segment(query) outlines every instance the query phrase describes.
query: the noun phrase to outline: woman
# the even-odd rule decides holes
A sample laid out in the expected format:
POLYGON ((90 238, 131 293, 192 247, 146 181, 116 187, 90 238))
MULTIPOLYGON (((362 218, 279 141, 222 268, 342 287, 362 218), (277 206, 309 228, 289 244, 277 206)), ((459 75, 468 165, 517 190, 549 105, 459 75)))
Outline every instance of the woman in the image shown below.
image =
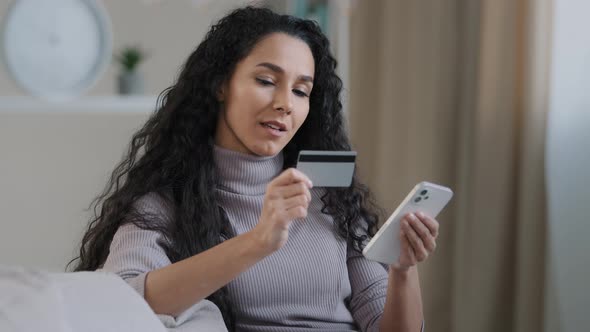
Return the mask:
POLYGON ((127 156, 115 170, 105 192, 95 202, 100 208, 83 238, 77 270, 93 270, 100 268, 118 273, 143 296, 156 313, 177 316, 203 299, 209 299, 219 307, 229 330, 264 331, 419 331, 422 323, 422 304, 416 264, 434 251, 438 222, 425 216, 408 216, 402 226, 402 255, 398 264, 389 268, 367 260, 360 253, 368 238, 375 234, 378 217, 368 190, 355 178, 350 189, 316 189, 306 176, 292 167, 300 150, 350 150, 339 99, 342 83, 335 73, 336 62, 330 53, 328 41, 314 22, 277 14, 267 9, 247 7, 233 11, 214 25, 187 61, 175 85, 165 91, 162 106, 133 138, 127 156))

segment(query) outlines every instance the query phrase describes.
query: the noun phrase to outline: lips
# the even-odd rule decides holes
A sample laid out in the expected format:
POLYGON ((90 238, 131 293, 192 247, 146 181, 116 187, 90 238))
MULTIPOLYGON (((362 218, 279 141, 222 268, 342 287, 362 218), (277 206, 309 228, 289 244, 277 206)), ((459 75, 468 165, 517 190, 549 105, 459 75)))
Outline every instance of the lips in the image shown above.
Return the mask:
POLYGON ((276 121, 264 121, 266 122, 261 122, 262 125, 268 127, 272 129, 282 131, 280 132, 286 131, 286 125, 280 122, 276 121))

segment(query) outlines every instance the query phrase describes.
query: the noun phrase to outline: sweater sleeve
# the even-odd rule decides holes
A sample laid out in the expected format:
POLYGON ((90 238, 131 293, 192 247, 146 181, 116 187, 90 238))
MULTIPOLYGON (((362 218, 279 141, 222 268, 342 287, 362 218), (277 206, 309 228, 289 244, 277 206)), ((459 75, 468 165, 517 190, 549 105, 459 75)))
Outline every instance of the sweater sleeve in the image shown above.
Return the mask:
POLYGON ((385 267, 379 263, 368 260, 362 255, 349 246, 347 257, 347 265, 352 292, 350 303, 350 309, 354 319, 361 331, 366 332, 372 332, 379 331, 380 320, 383 313, 386 300, 388 281, 388 273, 385 267))
MULTIPOLYGON (((159 242, 162 237, 157 231, 143 229, 130 223, 120 227, 115 234, 110 247, 110 252, 103 266, 103 270, 115 273, 123 279, 145 299, 145 283, 146 277, 149 272, 172 264, 159 242)), ((175 331, 179 329, 183 331, 187 330, 221 332, 227 332, 221 312, 213 302, 205 299, 194 304, 176 317, 168 315, 159 314, 158 318, 168 328, 175 331)), ((156 222, 171 222, 171 215, 170 210, 163 199, 155 194, 149 194, 139 200, 135 205, 137 212, 156 222)))
MULTIPOLYGON (((158 243, 162 236, 156 231, 152 230, 145 230, 133 224, 129 223, 120 227, 115 234, 111 244, 109 254, 103 266, 103 270, 115 273, 123 279, 143 297, 145 293, 145 281, 146 277, 149 272, 171 264, 171 263, 164 250, 158 243)), ((138 212, 157 219, 153 222, 169 222, 169 213, 163 200, 155 194, 149 194, 136 202, 135 207, 138 212)))
POLYGON ((149 272, 171 264, 163 249, 159 246, 157 242, 160 236, 156 231, 144 230, 132 224, 127 224, 120 227, 116 233, 111 244, 110 252, 104 265, 103 270, 115 273, 123 279, 143 297, 145 294, 145 281, 146 277, 149 272))
MULTIPOLYGON (((382 315, 384 310, 386 300, 388 283, 388 271, 386 265, 366 259, 362 254, 354 250, 349 245, 347 256, 347 264, 352 293, 351 295, 350 308, 355 321, 363 332, 378 332, 382 315)), ((425 322, 422 321, 420 332, 425 332, 425 322)))

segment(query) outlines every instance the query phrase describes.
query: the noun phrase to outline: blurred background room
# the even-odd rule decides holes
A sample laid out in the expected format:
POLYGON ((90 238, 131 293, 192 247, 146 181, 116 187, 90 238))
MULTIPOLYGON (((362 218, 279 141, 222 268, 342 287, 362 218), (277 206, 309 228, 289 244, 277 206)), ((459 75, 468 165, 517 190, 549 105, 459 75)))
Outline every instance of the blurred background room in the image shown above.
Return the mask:
POLYGON ((317 20, 330 38, 344 86, 342 98, 354 147, 359 154, 358 171, 374 191, 381 206, 390 214, 416 183, 425 180, 452 187, 456 195, 438 219, 442 227, 436 253, 420 267, 427 331, 470 332, 514 331, 522 332, 585 331, 590 329, 590 240, 590 82, 590 1, 584 0, 143 0, 1 0, 0 6, 2 61, 0 68, 0 264, 62 272, 77 252, 80 239, 90 217, 89 204, 102 191, 115 164, 121 159, 132 135, 157 107, 158 95, 174 82, 181 66, 212 24, 233 8, 247 4, 269 7, 277 11, 317 20))

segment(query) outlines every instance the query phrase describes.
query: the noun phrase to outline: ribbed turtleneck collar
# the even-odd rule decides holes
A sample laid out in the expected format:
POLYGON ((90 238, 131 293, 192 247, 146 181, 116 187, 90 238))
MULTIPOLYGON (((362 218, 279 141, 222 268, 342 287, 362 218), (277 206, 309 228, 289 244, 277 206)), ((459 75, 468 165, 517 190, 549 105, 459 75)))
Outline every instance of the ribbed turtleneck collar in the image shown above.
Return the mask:
POLYGON ((282 171, 283 163, 283 156, 282 152, 274 156, 266 157, 260 157, 226 149, 215 145, 214 148, 214 157, 217 175, 219 178, 217 179, 218 189, 234 193, 248 195, 264 195, 267 184, 282 171))

